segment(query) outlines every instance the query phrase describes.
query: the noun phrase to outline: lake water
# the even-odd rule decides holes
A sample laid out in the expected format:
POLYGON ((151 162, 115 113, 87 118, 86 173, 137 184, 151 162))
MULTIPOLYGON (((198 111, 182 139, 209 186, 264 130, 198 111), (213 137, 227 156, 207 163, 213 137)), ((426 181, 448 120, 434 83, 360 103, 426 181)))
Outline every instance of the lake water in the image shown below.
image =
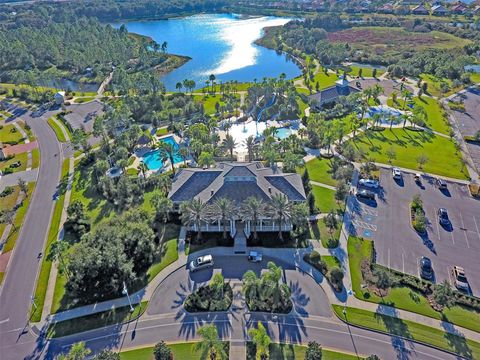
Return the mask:
MULTIPOLYGON (((243 18, 239 16, 228 14, 207 14, 166 20, 139 22, 129 22, 125 24, 129 31, 151 37, 161 45, 166 40, 169 53, 188 56, 192 58, 188 63, 161 78, 168 90, 175 90, 176 83, 188 79, 195 80, 197 87, 203 87, 210 74, 215 74, 216 82, 234 80, 241 82, 260 80, 264 77, 278 77, 281 73, 285 73, 289 79, 302 74, 298 66, 287 58, 284 54, 278 55, 275 51, 255 45, 254 41, 262 36, 263 28, 270 26, 282 25, 291 20, 287 18, 269 17, 243 18)), ((122 24, 112 24, 118 27, 122 24)))

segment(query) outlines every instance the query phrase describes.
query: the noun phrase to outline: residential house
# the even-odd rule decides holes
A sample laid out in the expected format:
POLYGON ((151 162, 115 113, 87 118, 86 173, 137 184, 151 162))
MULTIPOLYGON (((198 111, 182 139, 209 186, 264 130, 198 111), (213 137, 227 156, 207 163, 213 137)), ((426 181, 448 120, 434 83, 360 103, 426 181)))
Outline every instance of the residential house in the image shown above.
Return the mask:
POLYGON ((416 6, 411 10, 412 14, 419 15, 428 15, 429 13, 428 9, 422 4, 417 6, 416 6))
POLYGON ((468 9, 468 6, 465 4, 461 2, 458 2, 453 5, 452 5, 450 9, 451 13, 460 15, 466 13, 468 9))
POLYGON ((361 91, 356 87, 352 85, 342 76, 333 86, 327 88, 322 90, 315 94, 310 95, 309 98, 315 103, 314 108, 321 109, 325 105, 336 102, 340 96, 347 96, 353 93, 361 91))
POLYGON ((433 15, 440 16, 444 16, 448 14, 448 9, 444 6, 440 4, 436 5, 434 5, 431 9, 431 14, 433 15))
POLYGON ((66 93, 63 91, 58 91, 54 96, 54 101, 57 105, 61 105, 64 104, 66 97, 66 93))

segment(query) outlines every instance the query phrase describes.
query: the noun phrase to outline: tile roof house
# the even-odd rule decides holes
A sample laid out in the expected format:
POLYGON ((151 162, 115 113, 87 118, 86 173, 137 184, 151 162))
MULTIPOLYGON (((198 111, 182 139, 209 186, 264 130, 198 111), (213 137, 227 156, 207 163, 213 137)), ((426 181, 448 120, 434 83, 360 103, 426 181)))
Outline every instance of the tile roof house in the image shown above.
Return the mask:
MULTIPOLYGON (((244 200, 252 196, 262 200, 266 204, 277 194, 281 194, 287 197, 290 203, 306 202, 306 195, 300 175, 293 173, 282 173, 269 167, 264 167, 260 162, 244 163, 235 163, 221 162, 214 168, 183 168, 175 176, 168 197, 174 203, 174 211, 179 213, 181 203, 196 199, 212 205, 217 199, 224 197, 230 199, 236 207, 240 207, 244 200)), ((258 220, 257 231, 278 231, 278 225, 267 214, 258 220)), ((221 227, 221 217, 208 220, 202 226, 202 231, 219 231, 221 227)), ((228 223, 232 236, 236 233, 235 223, 237 219, 229 219, 228 223)), ((292 230, 292 224, 287 220, 281 225, 285 232, 292 230)), ((246 221, 244 233, 249 236, 252 221, 246 221)), ((196 230, 194 225, 190 230, 196 230)))
POLYGON ((445 15, 449 12, 448 11, 443 5, 439 4, 432 7, 431 10, 432 15, 444 16, 445 15))
POLYGON ((468 9, 467 5, 461 2, 458 2, 451 6, 450 11, 455 14, 464 14, 468 9))
POLYGON ((422 4, 417 6, 416 6, 411 10, 412 14, 421 15, 427 15, 429 12, 427 8, 423 5, 422 4))
POLYGON ((308 96, 316 105, 313 106, 319 110, 323 105, 334 102, 341 96, 347 96, 353 93, 361 91, 356 87, 352 86, 343 76, 332 86, 322 90, 315 94, 308 96))

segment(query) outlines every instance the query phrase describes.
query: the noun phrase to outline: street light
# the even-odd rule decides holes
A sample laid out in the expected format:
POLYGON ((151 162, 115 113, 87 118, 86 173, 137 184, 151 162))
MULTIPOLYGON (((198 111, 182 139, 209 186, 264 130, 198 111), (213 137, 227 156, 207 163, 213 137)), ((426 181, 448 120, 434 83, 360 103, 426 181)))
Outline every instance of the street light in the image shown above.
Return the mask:
POLYGON ((32 294, 31 299, 31 301, 36 311, 37 308, 37 305, 35 301, 36 299, 32 294))
POLYGON ((123 287, 122 294, 127 296, 127 297, 129 304, 130 308, 130 312, 133 312, 134 310, 133 306, 132 308, 132 303, 131 303, 127 287, 126 286, 125 282, 123 282, 123 287))
POLYGON ((353 290, 351 289, 347 291, 347 297, 344 305, 343 314, 345 317, 346 319, 346 314, 347 310, 346 307, 347 309, 348 298, 354 294, 353 290))

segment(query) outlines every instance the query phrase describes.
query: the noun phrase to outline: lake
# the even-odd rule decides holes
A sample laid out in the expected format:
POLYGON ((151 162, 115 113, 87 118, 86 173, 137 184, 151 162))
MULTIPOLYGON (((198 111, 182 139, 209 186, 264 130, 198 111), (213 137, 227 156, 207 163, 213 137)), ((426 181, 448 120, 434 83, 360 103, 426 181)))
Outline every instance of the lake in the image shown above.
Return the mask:
MULTIPOLYGON (((131 22, 125 23, 127 29, 131 32, 151 37, 160 44, 167 41, 169 53, 187 56, 193 58, 184 65, 168 74, 162 76, 162 80, 168 90, 175 90, 176 83, 188 79, 194 80, 198 87, 203 87, 210 74, 215 74, 217 83, 234 80, 241 82, 252 81, 256 79, 260 81, 264 77, 278 77, 281 73, 285 73, 289 79, 301 75, 301 69, 284 54, 279 54, 275 51, 258 46, 253 43, 262 36, 264 27, 282 25, 291 20, 287 18, 271 17, 263 17, 247 18, 230 14, 204 14, 181 18, 153 21, 131 22)), ((112 24, 118 27, 122 24, 112 24)))

